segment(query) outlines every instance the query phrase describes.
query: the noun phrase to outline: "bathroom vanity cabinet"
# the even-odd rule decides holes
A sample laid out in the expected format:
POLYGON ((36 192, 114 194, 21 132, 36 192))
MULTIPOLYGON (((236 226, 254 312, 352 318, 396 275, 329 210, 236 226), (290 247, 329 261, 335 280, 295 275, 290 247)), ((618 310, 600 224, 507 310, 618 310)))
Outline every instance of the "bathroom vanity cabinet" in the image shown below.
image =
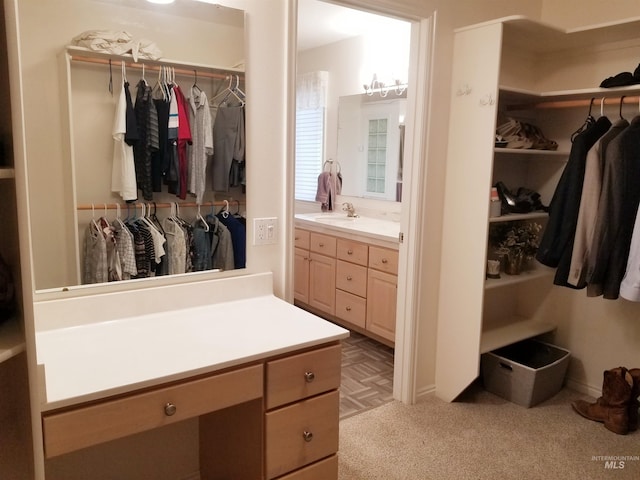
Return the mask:
POLYGON ((398 250, 393 248, 393 243, 388 242, 382 245, 361 235, 354 240, 354 235, 336 230, 313 230, 313 226, 306 225, 295 228, 295 239, 294 296, 296 304, 339 324, 369 336, 390 346, 394 346, 395 336, 398 260, 398 250))

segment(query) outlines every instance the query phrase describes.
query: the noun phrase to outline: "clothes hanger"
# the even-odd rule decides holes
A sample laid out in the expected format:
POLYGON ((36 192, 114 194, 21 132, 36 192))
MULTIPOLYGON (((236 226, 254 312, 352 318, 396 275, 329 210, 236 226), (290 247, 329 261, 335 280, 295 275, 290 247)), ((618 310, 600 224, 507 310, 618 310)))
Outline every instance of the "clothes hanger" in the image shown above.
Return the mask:
POLYGON ((196 222, 201 222, 204 227, 204 229, 207 233, 209 230, 209 225, 208 223, 202 215, 200 209, 200 204, 197 204, 196 222))
POLYGON ((592 97, 590 102, 588 114, 586 119, 582 126, 577 129, 570 137, 572 143, 579 134, 583 132, 591 125, 597 120, 592 116, 592 109, 595 98, 596 97, 592 97))
POLYGON ((606 97, 604 97, 601 99, 601 103, 600 116, 603 117, 604 115, 604 104, 606 97))
POLYGON ((226 219, 229 215, 229 204, 228 200, 225 199, 224 201, 223 199, 224 205, 220 211, 219 210, 219 215, 226 219))
POLYGON ((619 112, 619 116, 621 120, 624 120, 622 113, 623 102, 625 97, 624 95, 620 97, 619 112))

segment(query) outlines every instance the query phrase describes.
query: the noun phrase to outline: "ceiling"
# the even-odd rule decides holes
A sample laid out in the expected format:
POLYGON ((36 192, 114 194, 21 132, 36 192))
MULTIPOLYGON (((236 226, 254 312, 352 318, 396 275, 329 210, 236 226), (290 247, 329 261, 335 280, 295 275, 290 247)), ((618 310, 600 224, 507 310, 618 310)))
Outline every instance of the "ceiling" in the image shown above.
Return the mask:
POLYGON ((392 25, 400 23, 406 23, 395 19, 354 9, 348 8, 318 0, 298 0, 298 51, 307 50, 371 32, 380 32, 392 25))

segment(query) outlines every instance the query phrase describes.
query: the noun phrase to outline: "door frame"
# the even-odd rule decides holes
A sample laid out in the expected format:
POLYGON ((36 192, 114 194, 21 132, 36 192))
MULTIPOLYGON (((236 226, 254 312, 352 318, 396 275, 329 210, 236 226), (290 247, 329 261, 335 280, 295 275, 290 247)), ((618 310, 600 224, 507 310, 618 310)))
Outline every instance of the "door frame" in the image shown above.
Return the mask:
MULTIPOLYGON (((352 8, 358 8, 382 15, 393 16, 411 23, 411 40, 409 84, 416 86, 407 91, 407 112, 405 124, 412 126, 405 131, 405 158, 410 160, 403 165, 403 186, 400 227, 402 241, 399 246, 399 254, 393 394, 394 399, 410 404, 416 401, 416 375, 418 355, 419 324, 418 317, 420 294, 420 273, 423 239, 425 232, 422 220, 424 208, 427 158, 426 160, 432 77, 432 67, 436 14, 426 18, 410 17, 393 3, 386 2, 385 8, 380 9, 379 0, 369 0, 359 1, 357 6, 350 0, 321 0, 352 8)), ((286 172, 289 191, 286 202, 287 218, 293 219, 295 212, 295 90, 297 19, 298 14, 297 0, 291 0, 289 12, 290 41, 289 46, 289 108, 288 135, 289 167, 286 172)), ((293 241, 294 221, 285 222, 286 243, 285 248, 287 278, 285 299, 293 303, 293 262, 294 248, 293 241)))

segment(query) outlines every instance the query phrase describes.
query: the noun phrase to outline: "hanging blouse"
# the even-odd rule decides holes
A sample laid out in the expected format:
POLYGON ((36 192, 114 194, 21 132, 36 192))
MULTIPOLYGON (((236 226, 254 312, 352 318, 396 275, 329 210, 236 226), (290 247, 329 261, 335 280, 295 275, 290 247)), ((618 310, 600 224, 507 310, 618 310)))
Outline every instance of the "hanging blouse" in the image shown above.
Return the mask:
POLYGON ((188 191, 192 193, 196 196, 196 203, 201 204, 205 190, 206 176, 206 172, 208 157, 213 154, 213 136, 211 118, 211 114, 207 97, 205 92, 196 87, 192 87, 189 102, 190 123, 193 143, 188 147, 188 191))
POLYGON ((126 201, 137 200, 137 188, 133 149, 132 145, 127 142, 127 101, 128 83, 123 83, 116 107, 114 123, 112 134, 114 141, 112 172, 112 191, 117 193, 126 201))

